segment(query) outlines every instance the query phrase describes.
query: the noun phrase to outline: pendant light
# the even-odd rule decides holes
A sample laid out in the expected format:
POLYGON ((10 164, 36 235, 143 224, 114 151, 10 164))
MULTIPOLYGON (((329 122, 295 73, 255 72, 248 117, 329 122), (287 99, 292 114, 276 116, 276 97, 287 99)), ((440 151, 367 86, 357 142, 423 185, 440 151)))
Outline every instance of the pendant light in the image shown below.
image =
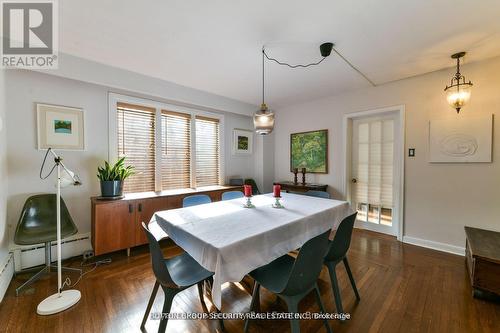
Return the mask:
MULTIPOLYGON (((278 64, 287 66, 292 69, 297 68, 305 68, 310 66, 314 66, 318 65, 326 59, 330 55, 333 48, 334 44, 330 42, 327 42, 320 45, 320 51, 322 59, 316 62, 307 64, 302 64, 292 65, 278 60, 270 57, 266 54, 264 45, 262 48, 262 102, 259 110, 254 113, 253 122, 254 120, 254 127, 257 134, 262 135, 266 135, 271 133, 274 129, 275 117, 274 113, 270 111, 265 102, 265 58, 278 64)), ((338 53, 337 51, 334 52, 338 53)))
POLYGON ((467 82, 465 78, 460 72, 460 58, 465 56, 466 52, 460 52, 455 54, 450 57, 457 60, 457 64, 456 71, 455 75, 452 77, 450 86, 446 86, 445 91, 447 100, 450 106, 456 110, 458 114, 462 107, 466 105, 470 99, 471 95, 472 82, 470 81, 467 82))
POLYGON ((269 110, 265 102, 265 75, 264 48, 262 48, 262 101, 260 109, 256 112, 255 112, 253 120, 254 122, 254 127, 257 134, 261 135, 265 135, 269 134, 273 131, 274 125, 274 113, 269 110))

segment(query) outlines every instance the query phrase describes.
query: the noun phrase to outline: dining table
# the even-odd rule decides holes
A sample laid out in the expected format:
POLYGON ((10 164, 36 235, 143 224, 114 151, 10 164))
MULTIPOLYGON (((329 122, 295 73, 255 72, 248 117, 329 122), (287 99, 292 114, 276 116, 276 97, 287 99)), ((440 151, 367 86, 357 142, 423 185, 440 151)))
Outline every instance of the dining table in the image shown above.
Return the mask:
POLYGON ((281 193, 282 208, 274 208, 275 199, 272 194, 255 195, 251 198, 252 208, 243 207, 247 199, 241 198, 158 212, 153 215, 150 223, 154 222, 178 245, 206 269, 214 273, 212 288, 212 301, 219 310, 222 306, 222 285, 227 282, 239 282, 251 271, 269 263, 275 259, 299 248, 310 239, 330 229, 336 229, 342 220, 353 212, 348 202, 289 193, 281 193))

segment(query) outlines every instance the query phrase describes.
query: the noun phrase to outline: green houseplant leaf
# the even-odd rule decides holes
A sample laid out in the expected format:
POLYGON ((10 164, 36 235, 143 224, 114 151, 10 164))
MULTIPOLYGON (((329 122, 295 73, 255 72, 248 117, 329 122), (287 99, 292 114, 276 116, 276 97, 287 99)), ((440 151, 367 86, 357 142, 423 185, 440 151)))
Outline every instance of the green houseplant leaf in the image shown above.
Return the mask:
POLYGON ((120 180, 122 181, 131 176, 135 174, 135 169, 132 165, 125 166, 125 157, 121 157, 115 164, 111 165, 106 161, 104 161, 104 166, 99 166, 97 170, 97 176, 99 180, 104 181, 113 181, 120 180))

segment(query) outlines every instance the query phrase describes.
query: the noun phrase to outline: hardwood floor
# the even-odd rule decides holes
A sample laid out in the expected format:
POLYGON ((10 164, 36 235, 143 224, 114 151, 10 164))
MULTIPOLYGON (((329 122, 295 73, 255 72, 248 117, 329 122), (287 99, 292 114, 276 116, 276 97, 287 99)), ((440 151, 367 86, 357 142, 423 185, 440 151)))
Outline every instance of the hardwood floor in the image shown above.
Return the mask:
MULTIPOLYGON (((400 243, 391 237, 367 231, 355 230, 348 258, 362 299, 357 304, 343 266, 339 265, 337 269, 345 311, 350 313, 352 319, 343 323, 336 321, 330 322, 334 332, 498 332, 500 328, 500 305, 472 298, 463 256, 462 257, 400 243)), ((18 297, 15 296, 15 288, 27 279, 28 275, 19 275, 14 278, 0 307, 0 331, 4 332, 138 332, 141 320, 154 283, 147 247, 132 249, 132 257, 127 257, 124 251, 96 259, 111 257, 113 262, 98 268, 85 276, 76 288, 82 292, 82 298, 76 306, 60 314, 45 317, 36 315, 37 304, 56 290, 56 276, 46 277, 18 297)), ((248 312, 251 298, 242 283, 229 283, 223 286, 223 312, 248 312)), ((220 332, 217 320, 170 320, 166 332, 220 332)), ((203 312, 195 286, 175 296, 172 312, 203 312)), ((289 321, 255 321, 250 324, 250 332, 289 332, 289 321)), ((327 312, 335 312, 335 308, 328 273, 326 267, 321 273, 319 285, 327 312)), ((287 312, 286 308, 265 290, 261 290, 261 311, 287 312)), ((326 332, 321 320, 303 320, 301 324, 301 332, 326 332)), ((225 320, 226 332, 243 332, 243 320, 225 320)), ((318 312, 312 293, 300 305, 300 311, 318 312)), ((180 250, 170 243, 165 246, 165 255, 175 255, 180 250)), ((161 311, 163 296, 160 290, 152 311, 161 311)), ((149 332, 156 332, 159 321, 149 319, 146 328, 149 332)), ((68 262, 75 267, 80 266, 80 259, 76 258, 68 262)), ((213 307, 207 298, 207 304, 212 312, 213 307)), ((71 278, 74 282, 78 276, 71 274, 71 278)))

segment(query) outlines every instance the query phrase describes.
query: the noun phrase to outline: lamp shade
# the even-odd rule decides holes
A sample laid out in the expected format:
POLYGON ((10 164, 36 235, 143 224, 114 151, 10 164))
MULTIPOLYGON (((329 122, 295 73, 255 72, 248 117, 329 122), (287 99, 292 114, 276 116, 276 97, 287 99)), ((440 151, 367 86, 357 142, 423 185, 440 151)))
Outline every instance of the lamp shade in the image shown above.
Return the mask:
POLYGON ((64 167, 61 173, 61 186, 62 188, 74 185, 81 185, 81 181, 80 181, 78 176, 73 172, 65 168, 64 167))
POLYGON ((469 101, 471 96, 472 84, 468 83, 461 83, 447 88, 445 91, 448 104, 459 112, 462 107, 466 105, 469 101))
POLYGON ((254 124, 254 128, 257 134, 261 135, 265 135, 269 134, 273 131, 274 127, 275 118, 273 112, 268 110, 266 105, 262 103, 261 109, 255 113, 253 118, 254 124))

